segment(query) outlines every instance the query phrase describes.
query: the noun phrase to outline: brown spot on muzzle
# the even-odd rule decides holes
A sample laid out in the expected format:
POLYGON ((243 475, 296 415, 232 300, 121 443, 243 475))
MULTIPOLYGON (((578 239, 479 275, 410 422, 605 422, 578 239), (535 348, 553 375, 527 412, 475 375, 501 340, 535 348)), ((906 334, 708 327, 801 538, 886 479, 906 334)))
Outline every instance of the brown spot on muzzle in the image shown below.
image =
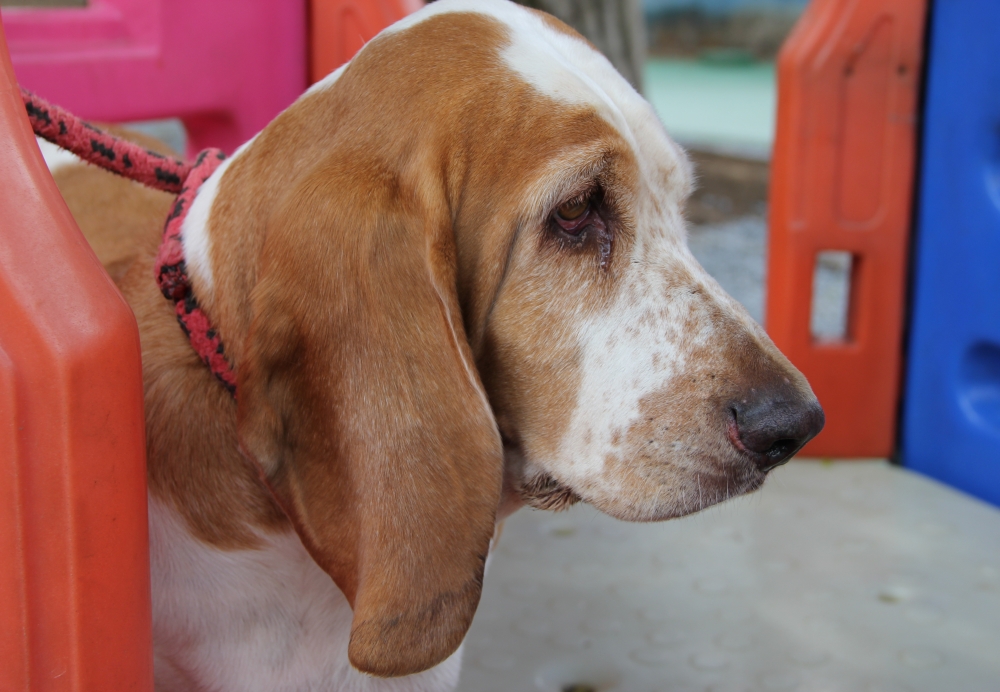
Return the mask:
POLYGON ((606 492, 594 503, 610 514, 632 520, 662 519, 686 514, 760 487, 767 471, 786 460, 822 427, 822 410, 803 376, 784 357, 757 326, 706 301, 692 311, 691 319, 710 320, 715 333, 701 345, 685 352, 685 366, 661 388, 640 399, 637 419, 625 430, 619 447, 605 457, 605 482, 616 489, 616 498, 606 492), (747 422, 734 442, 729 430, 736 410, 747 422))

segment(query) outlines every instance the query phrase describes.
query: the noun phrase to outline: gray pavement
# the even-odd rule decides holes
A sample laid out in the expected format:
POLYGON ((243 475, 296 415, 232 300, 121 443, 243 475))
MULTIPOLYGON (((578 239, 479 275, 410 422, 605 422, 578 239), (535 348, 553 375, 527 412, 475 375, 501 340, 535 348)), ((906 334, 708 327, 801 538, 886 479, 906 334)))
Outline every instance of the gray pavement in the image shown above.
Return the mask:
POLYGON ((756 216, 747 216, 720 223, 690 227, 689 233, 689 248, 702 265, 722 286, 726 291, 744 305, 755 320, 763 324, 767 232, 765 218, 756 216))
MULTIPOLYGON (((689 247, 702 265, 731 295, 744 305, 755 320, 763 324, 766 291, 767 255, 767 225, 764 216, 746 216, 715 224, 695 225, 689 229, 689 247)), ((811 325, 812 333, 817 340, 832 340, 846 337, 851 259, 847 252, 823 252, 818 256, 813 290, 814 298, 811 325)))

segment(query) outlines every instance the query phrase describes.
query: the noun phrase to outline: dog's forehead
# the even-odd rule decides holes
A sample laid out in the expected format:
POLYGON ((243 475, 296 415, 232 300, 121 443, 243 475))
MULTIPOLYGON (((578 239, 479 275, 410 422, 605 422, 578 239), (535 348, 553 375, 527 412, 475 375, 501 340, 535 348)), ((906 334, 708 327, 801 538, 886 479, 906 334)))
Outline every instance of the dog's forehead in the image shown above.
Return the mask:
POLYGON ((473 13, 487 17, 503 25, 509 39, 500 56, 508 68, 543 96, 568 106, 591 108, 616 130, 634 151, 643 175, 658 187, 662 185, 685 192, 690 184, 690 175, 685 154, 667 135, 652 108, 615 69, 608 60, 580 35, 551 16, 519 6, 505 0, 438 0, 389 28, 382 34, 387 36, 413 28, 432 18, 456 14, 473 13))

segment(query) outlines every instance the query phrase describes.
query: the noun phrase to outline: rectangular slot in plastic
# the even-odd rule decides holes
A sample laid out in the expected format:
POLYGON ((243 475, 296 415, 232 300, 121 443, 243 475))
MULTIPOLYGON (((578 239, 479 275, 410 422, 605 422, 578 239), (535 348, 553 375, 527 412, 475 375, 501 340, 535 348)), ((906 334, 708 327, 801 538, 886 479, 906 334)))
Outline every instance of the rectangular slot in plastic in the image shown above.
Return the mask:
POLYGON ((821 251, 817 254, 814 269, 810 327, 813 340, 822 343, 850 342, 850 312, 852 277, 855 269, 856 259, 849 251, 821 251))

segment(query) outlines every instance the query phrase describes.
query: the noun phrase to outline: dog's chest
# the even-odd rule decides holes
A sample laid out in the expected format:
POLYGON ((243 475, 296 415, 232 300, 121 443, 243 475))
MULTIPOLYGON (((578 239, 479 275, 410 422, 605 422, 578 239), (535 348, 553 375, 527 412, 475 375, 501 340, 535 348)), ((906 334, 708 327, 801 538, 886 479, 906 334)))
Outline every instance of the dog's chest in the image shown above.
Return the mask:
POLYGON ((313 562, 295 533, 265 537, 265 546, 258 550, 221 551, 192 537, 180 517, 171 509, 151 496, 149 509, 156 683, 158 692, 205 690, 252 692, 332 691, 341 692, 442 692, 455 689, 460 665, 460 651, 436 667, 418 675, 384 680, 361 674, 349 665, 347 653, 352 617, 350 606, 328 575, 313 562))

